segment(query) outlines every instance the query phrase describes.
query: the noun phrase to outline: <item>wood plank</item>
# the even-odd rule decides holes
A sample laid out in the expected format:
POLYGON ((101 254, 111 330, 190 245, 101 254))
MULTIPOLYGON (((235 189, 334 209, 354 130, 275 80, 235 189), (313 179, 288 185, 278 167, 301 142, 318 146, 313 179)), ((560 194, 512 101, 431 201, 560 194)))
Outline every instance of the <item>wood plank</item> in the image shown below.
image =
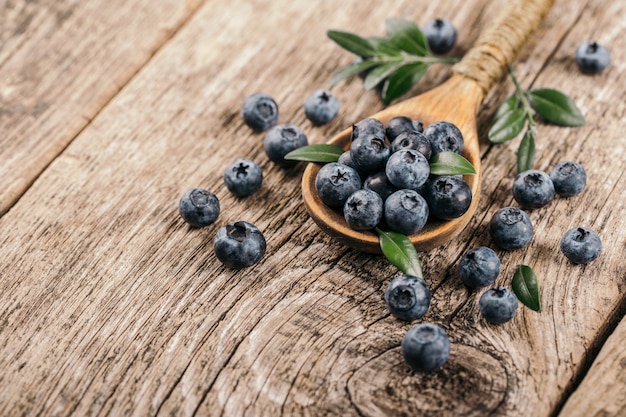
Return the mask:
MULTIPOLYGON (((241 101, 251 92, 264 91, 276 97, 281 109, 280 122, 293 122, 305 128, 311 142, 321 142, 341 128, 381 108, 375 93, 363 92, 357 79, 335 88, 343 106, 338 118, 326 127, 314 128, 305 120, 301 104, 308 93, 328 82, 334 72, 353 59, 323 37, 329 27, 370 35, 382 33, 382 20, 389 16, 410 16, 422 24, 431 16, 450 15, 461 32, 457 54, 471 46, 478 30, 504 2, 469 1, 451 11, 444 5, 421 0, 386 3, 359 0, 306 2, 234 0, 205 5, 101 112, 0 221, 0 414, 58 415, 454 415, 550 416, 558 411, 574 381, 580 376, 597 340, 602 339, 623 300, 625 268, 622 258, 625 222, 619 184, 624 180, 624 150, 620 121, 624 114, 624 52, 618 46, 624 32, 624 6, 617 2, 558 2, 540 31, 522 52, 517 67, 524 85, 557 87, 572 96, 583 110, 589 123, 578 130, 540 125, 536 165, 544 170, 567 158, 583 162, 589 175, 588 189, 575 199, 557 199, 549 207, 531 212, 536 234, 528 250, 500 254, 504 267, 498 283, 507 285, 516 266, 523 262, 535 268, 542 288, 543 310, 540 315, 522 307, 512 323, 491 327, 479 319, 476 304, 479 292, 468 292, 456 278, 455 264, 468 247, 491 243, 485 229, 493 211, 512 202, 510 184, 513 179, 516 142, 489 148, 484 143, 485 184, 477 216, 458 239, 421 256, 434 301, 425 319, 445 326, 453 342, 451 359, 440 371, 425 375, 412 373, 400 358, 399 343, 408 326, 390 317, 381 299, 385 286, 397 272, 384 258, 357 253, 326 238, 308 217, 300 202, 299 179, 303 166, 285 170, 272 165, 263 154, 262 134, 253 134, 238 117, 241 101), (256 223, 268 239, 268 252, 257 266, 238 272, 222 268, 211 250, 216 227, 241 219, 256 223), (179 196, 191 186, 203 186, 217 193, 223 207, 217 225, 194 231, 183 224, 175 209, 179 196), (606 244, 601 258, 586 267, 571 265, 558 251, 558 241, 567 228, 581 224, 595 228, 606 244), (235 199, 220 179, 226 165, 241 155, 259 162, 266 177, 261 192, 247 199, 235 199), (575 46, 592 33, 614 53, 614 65, 600 77, 581 76, 571 59, 575 46)), ((494 106, 512 90, 509 81, 493 91, 482 110, 480 129, 484 133, 494 106)), ((436 68, 414 92, 430 87, 446 76, 447 68, 436 68)))
POLYGON ((155 2, 146 0, 94 2, 17 0, 1 2, 0 7, 0 132, 0 216, 6 212, 49 164, 93 118, 110 99, 117 94, 155 52, 188 18, 199 5, 199 0, 185 1, 170 0, 155 2))

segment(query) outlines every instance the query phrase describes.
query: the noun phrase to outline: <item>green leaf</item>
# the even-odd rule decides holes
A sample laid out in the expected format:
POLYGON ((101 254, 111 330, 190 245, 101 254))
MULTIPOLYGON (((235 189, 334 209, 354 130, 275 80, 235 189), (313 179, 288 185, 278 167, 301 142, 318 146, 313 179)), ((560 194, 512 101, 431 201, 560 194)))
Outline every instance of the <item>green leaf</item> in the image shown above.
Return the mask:
POLYGON ((394 73, 400 68, 406 64, 400 60, 396 60, 378 66, 370 71, 365 78, 363 86, 364 90, 369 90, 376 87, 376 86, 394 73))
POLYGON ((535 150, 534 131, 530 129, 525 132, 525 133, 519 145, 517 153, 517 172, 519 173, 533 168, 535 156, 535 150))
POLYGON ((457 153, 449 151, 436 153, 430 160, 430 174, 435 175, 453 175, 476 174, 476 170, 470 162, 461 155, 457 153))
POLYGON ((496 111, 493 118, 494 121, 498 119, 507 113, 517 108, 520 108, 520 102, 516 94, 513 94, 504 101, 501 104, 496 111))
POLYGON ((499 118, 495 119, 488 133, 488 139, 493 143, 497 144, 505 142, 514 138, 522 131, 526 121, 526 112, 521 108, 517 107, 507 112, 502 114, 499 118))
POLYGON ((418 63, 406 65, 397 70, 387 81, 384 86, 382 92, 382 96, 383 102, 388 103, 399 97, 410 90, 415 85, 419 82, 425 73, 428 67, 427 64, 418 63))
POLYGON ((371 60, 363 60, 365 61, 356 62, 349 65, 345 67, 337 73, 334 76, 331 81, 331 88, 341 81, 345 79, 358 74, 363 71, 367 70, 376 66, 380 65, 380 62, 371 60))
POLYGON ((404 274, 423 278, 423 274, 419 257, 415 248, 406 235, 391 231, 386 231, 376 228, 376 231, 379 237, 379 241, 381 249, 385 257, 404 274))
POLYGON ((399 48, 409 53, 420 56, 424 56, 429 55, 429 50, 427 41, 423 33, 415 23, 409 20, 398 18, 389 18, 385 20, 385 26, 387 34, 391 41, 399 48))
POLYGON ((378 55, 387 56, 400 56, 403 51, 399 48, 392 42, 389 39, 381 37, 368 37, 367 39, 373 46, 378 55))
POLYGON ((284 159, 291 160, 326 163, 327 162, 336 162, 344 151, 341 147, 329 144, 314 144, 302 147, 301 147, 292 151, 285 155, 284 159))
POLYGON ((521 264, 514 274, 512 281, 512 288, 519 301, 534 311, 540 311, 540 297, 539 288, 536 276, 531 267, 521 264))
POLYGON ((559 91, 552 89, 545 88, 530 90, 528 96, 531 105, 534 110, 546 120, 557 125, 564 126, 580 126, 584 125, 585 121, 584 117, 572 99, 559 91))
POLYGON ((340 46, 348 51, 365 58, 376 56, 376 50, 370 41, 355 34, 348 32, 331 30, 327 30, 327 36, 340 46))

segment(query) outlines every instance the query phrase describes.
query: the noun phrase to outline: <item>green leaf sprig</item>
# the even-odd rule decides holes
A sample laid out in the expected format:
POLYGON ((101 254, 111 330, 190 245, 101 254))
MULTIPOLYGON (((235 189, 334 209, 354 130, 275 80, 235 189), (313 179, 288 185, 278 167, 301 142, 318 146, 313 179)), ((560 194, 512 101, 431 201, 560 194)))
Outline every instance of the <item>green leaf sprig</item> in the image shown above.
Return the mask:
POLYGON ((558 90, 546 88, 528 90, 523 88, 520 83, 513 66, 509 65, 509 72, 515 86, 515 92, 500 105, 496 111, 488 135, 490 142, 495 144, 504 143, 516 137, 525 129, 517 153, 517 173, 533 168, 535 156, 536 123, 535 116, 538 115, 546 121, 555 125, 575 127, 584 125, 585 120, 583 115, 571 98, 558 90))
POLYGON ((531 267, 521 264, 514 274, 512 281, 512 288, 519 301, 534 311, 540 311, 541 307, 540 298, 539 287, 536 275, 535 274, 531 267))
POLYGON ((434 56, 431 52, 424 34, 414 22, 399 18, 390 18, 385 20, 386 37, 371 37, 365 38, 349 32, 333 30, 327 31, 327 36, 345 50, 357 55, 358 59, 338 72, 331 80, 331 87, 343 80, 364 72, 363 86, 367 91, 382 84, 381 99, 386 105, 408 91, 419 82, 430 65, 436 63, 454 63, 458 59, 434 56))

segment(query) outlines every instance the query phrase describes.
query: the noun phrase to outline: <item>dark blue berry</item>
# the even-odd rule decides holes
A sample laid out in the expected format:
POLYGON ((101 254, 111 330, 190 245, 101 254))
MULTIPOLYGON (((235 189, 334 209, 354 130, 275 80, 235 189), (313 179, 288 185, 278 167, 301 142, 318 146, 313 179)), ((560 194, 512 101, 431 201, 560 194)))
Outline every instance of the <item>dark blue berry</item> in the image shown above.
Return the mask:
POLYGON ((405 116, 396 116, 390 120, 387 124, 385 128, 385 132, 388 139, 392 142, 402 133, 406 132, 411 131, 423 132, 423 126, 421 122, 417 121, 405 116))
POLYGON ((267 132, 264 139, 264 149, 270 160, 283 167, 291 166, 299 162, 294 160, 285 160, 283 156, 294 150, 308 145, 308 140, 303 131, 293 124, 281 124, 274 127, 267 132))
POLYGON ((517 174, 513 184, 513 196, 522 208, 534 209, 543 207, 547 205, 554 199, 555 193, 555 189, 552 181, 548 175, 544 172, 539 170, 528 170, 517 174))
POLYGON ((506 207, 497 211, 491 219, 489 230, 494 243, 499 247, 505 250, 513 250, 521 248, 527 245, 531 240, 533 233, 533 227, 528 214, 516 207, 506 207))
POLYGON ((355 192, 349 196, 344 205, 343 211, 344 217, 349 227, 355 230, 369 230, 375 228, 380 222, 383 216, 383 200, 376 192, 366 189, 362 189, 355 192))
POLYGON ((316 177, 316 190, 321 200, 328 206, 338 208, 343 207, 348 197, 362 187, 361 180, 357 171, 350 167, 339 163, 328 163, 321 167, 316 177))
POLYGON ((218 230, 214 240, 214 250, 217 257, 223 264, 231 268, 238 269, 251 266, 259 261, 264 254, 266 249, 266 241, 263 235, 257 227, 245 221, 238 221, 226 225, 218 230))
POLYGON ((241 111, 244 121, 249 127, 258 132, 263 131, 268 129, 276 124, 279 116, 278 106, 272 97, 263 93, 256 93, 247 97, 244 101, 241 111))
POLYGON ((395 192, 388 197, 384 203, 384 218, 387 225, 393 231, 407 235, 415 233, 423 228, 428 220, 429 210, 427 202, 420 194, 413 190, 403 189, 395 192))
POLYGON ((371 118, 367 118, 360 121, 356 123, 352 126, 351 139, 352 140, 365 137, 369 138, 374 137, 384 140, 385 136, 385 128, 383 124, 379 120, 371 118))
POLYGON ((439 219, 448 220, 459 217, 466 213, 470 206, 472 199, 472 194, 469 185, 459 176, 438 176, 428 183, 425 195, 429 205, 431 215, 439 219))
POLYGON ((256 192, 261 188, 263 177, 261 168, 255 163, 246 159, 241 158, 236 160, 225 169, 224 176, 224 181, 228 189, 234 194, 239 197, 246 197, 256 192))
POLYGON ((479 309, 482 316, 489 322, 493 324, 499 324, 507 322, 513 318, 517 309, 518 303, 517 297, 515 295, 512 291, 502 286, 498 286, 484 292, 479 299, 479 309))
POLYGON ((457 38, 456 30, 450 21, 446 19, 434 19, 428 21, 423 28, 423 32, 427 40, 430 49, 437 54, 443 54, 451 50, 455 43, 457 38))
POLYGON ((339 102, 336 96, 334 96, 329 90, 318 89, 308 96, 304 104, 304 109, 306 117, 315 125, 323 125, 328 123, 335 118, 339 110, 339 102))
POLYGON ((389 147, 384 138, 380 138, 372 135, 362 135, 352 141, 350 147, 350 155, 353 162, 359 172, 372 173, 384 168, 390 153, 389 147))
POLYGON ((384 294, 384 299, 391 314, 400 320, 411 321, 421 318, 427 311, 430 305, 431 293, 425 281, 421 278, 403 274, 393 279, 388 286, 384 294))
POLYGON ((220 206, 218 198, 213 193, 201 188, 194 188, 189 190, 183 195, 179 201, 179 212, 182 218, 189 224, 194 227, 202 227, 207 226, 215 222, 220 212, 220 206))
POLYGON ((412 149, 421 153, 428 160, 430 159, 432 152, 431 144, 424 134, 417 131, 408 131, 402 133, 395 138, 391 144, 391 153, 394 153, 402 149, 412 149))
POLYGON ((555 192, 562 197, 570 197, 579 194, 585 188, 587 176, 584 168, 576 162, 567 161, 559 164, 551 171, 550 176, 554 186, 555 192))
POLYGON ((392 154, 387 161, 385 168, 385 172, 389 181, 395 186, 400 189, 409 189, 419 191, 429 178, 430 171, 430 167, 428 162, 424 155, 415 150, 409 149, 403 149, 392 154))
POLYGON ((405 335, 401 343, 401 349, 403 357, 413 370, 423 372, 430 372, 440 367, 448 361, 450 350, 450 344, 449 339, 446 333, 440 326, 430 323, 421 323, 410 328, 405 335))
POLYGON ((561 241, 560 247, 565 256, 572 262, 578 264, 587 264, 596 259, 601 254, 602 245, 600 237, 591 229, 584 227, 578 227, 569 230, 566 232, 561 241))
POLYGON ((379 172, 369 175, 365 180, 363 184, 363 188, 372 190, 379 194, 384 201, 393 193, 398 190, 394 185, 390 183, 384 171, 379 171, 379 172))
POLYGON ((590 74, 594 74, 602 72, 610 63, 610 54, 608 49, 594 41, 586 41, 580 45, 576 50, 575 56, 575 60, 580 70, 585 73, 590 74))
POLYGON ((428 126, 423 133, 429 139, 433 156, 438 153, 444 151, 449 151, 461 154, 464 148, 464 140, 461 131, 452 123, 444 121, 439 121, 428 126))
POLYGON ((485 246, 470 249, 466 252, 461 259, 458 269, 458 273, 463 283, 468 287, 473 289, 487 286, 493 284, 500 272, 501 264, 498 255, 491 249, 485 246))

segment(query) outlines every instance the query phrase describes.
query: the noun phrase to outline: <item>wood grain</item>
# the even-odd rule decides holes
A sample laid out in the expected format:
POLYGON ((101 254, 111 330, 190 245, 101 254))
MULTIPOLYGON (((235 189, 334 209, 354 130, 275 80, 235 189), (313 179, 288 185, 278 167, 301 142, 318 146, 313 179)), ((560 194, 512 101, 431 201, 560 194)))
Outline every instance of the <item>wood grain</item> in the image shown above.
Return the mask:
MULTIPOLYGON (((481 292, 469 292, 456 277, 456 262, 468 247, 492 244, 486 230, 491 215, 502 206, 514 204, 509 187, 514 176, 517 141, 489 148, 484 133, 495 107, 513 88, 505 79, 487 98, 478 117, 484 179, 477 214, 456 240, 420 256, 434 300, 424 320, 442 324, 453 343, 450 362, 433 374, 415 374, 404 364, 398 343, 410 325, 388 315, 381 294, 397 272, 385 259, 348 249, 322 233, 307 215, 299 195, 303 164, 285 171, 269 162, 263 152, 262 135, 253 133, 242 122, 238 112, 244 96, 260 90, 272 95, 280 105, 280 123, 292 122, 304 127, 311 143, 323 142, 349 124, 382 108, 375 92, 364 92, 358 79, 343 83, 334 90, 343 105, 338 118, 325 127, 313 127, 304 117, 302 101, 314 89, 327 85, 333 73, 353 59, 325 38, 327 28, 344 29, 367 35, 382 34, 384 17, 404 15, 422 24, 431 16, 450 16, 460 31, 456 55, 468 49, 482 26, 505 1, 430 2, 421 0, 385 2, 362 0, 304 2, 231 0, 204 4, 110 100, 103 102, 92 119, 0 221, 0 415, 228 415, 305 415, 380 416, 384 415, 555 416, 587 372, 588 366, 623 313, 626 270, 622 255, 626 245, 624 208, 620 191, 624 176, 624 51, 619 46, 625 30, 623 2, 581 1, 557 2, 542 27, 521 52, 516 68, 525 86, 557 87, 573 97, 584 112, 588 124, 578 129, 540 125, 537 143, 537 168, 547 170, 566 158, 583 162, 589 177, 587 189, 578 197, 556 200, 548 207, 530 212, 536 230, 527 250, 499 253, 504 267, 497 283, 507 285, 518 263, 530 264, 538 275, 542 291, 542 313, 521 308, 513 321, 497 327, 480 320, 476 303, 481 292), (212 253, 212 239, 218 227, 236 219, 254 222, 265 234, 269 249, 259 264, 239 272, 223 268, 212 253), (223 212, 215 225, 199 230, 188 228, 177 215, 177 199, 193 185, 208 188, 219 196, 223 212), (605 243, 601 257, 588 266, 571 265, 558 250, 560 237, 568 228, 581 225, 596 229, 605 243), (241 155, 260 163, 265 177, 261 192, 243 200, 231 196, 222 182, 222 171, 230 162, 241 155), (583 76, 572 61, 575 47, 591 35, 613 52, 613 65, 600 76, 583 76)), ((434 86, 449 74, 448 68, 436 67, 412 94, 434 86)), ((65 118, 72 121, 77 112, 65 110, 65 118)), ((599 387, 592 397, 603 397, 599 387)))

